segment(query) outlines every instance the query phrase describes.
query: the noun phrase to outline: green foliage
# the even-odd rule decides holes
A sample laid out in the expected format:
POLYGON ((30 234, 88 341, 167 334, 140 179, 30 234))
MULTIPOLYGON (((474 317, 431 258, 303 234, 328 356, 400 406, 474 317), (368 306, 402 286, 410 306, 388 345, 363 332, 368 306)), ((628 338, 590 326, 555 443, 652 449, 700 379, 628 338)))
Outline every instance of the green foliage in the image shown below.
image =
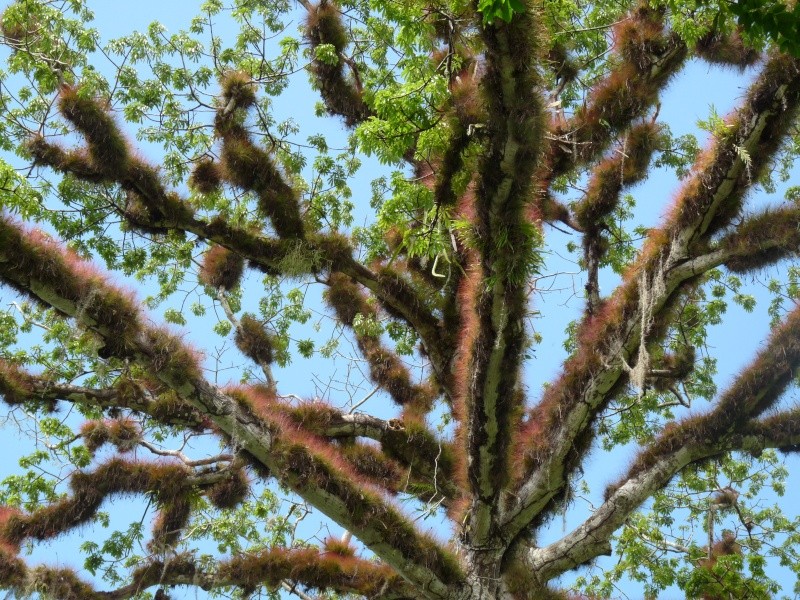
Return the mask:
POLYGON ((665 3, 675 13, 675 28, 689 43, 694 43, 710 31, 730 32, 737 25, 743 30, 749 43, 757 48, 769 43, 773 43, 784 52, 800 57, 800 44, 797 40, 800 36, 800 10, 795 2, 780 0, 765 3, 761 0, 669 0, 665 3))
POLYGON ((779 1, 767 3, 756 0, 739 0, 728 4, 729 9, 743 28, 756 38, 762 37, 773 40, 781 50, 800 56, 800 7, 795 3, 783 2, 779 1))
MULTIPOLYGON (((676 584, 690 597, 700 597, 706 594, 739 597, 770 598, 779 592, 779 586, 764 573, 766 547, 785 532, 794 531, 799 521, 777 517, 776 507, 762 507, 756 500, 764 487, 780 490, 785 484, 788 473, 775 452, 767 452, 759 458, 767 467, 752 474, 752 457, 735 456, 708 463, 697 469, 686 472, 679 481, 667 491, 656 495, 650 509, 631 518, 619 534, 617 552, 619 559, 611 573, 601 575, 595 570, 578 579, 580 588, 604 598, 613 597, 615 583, 627 577, 642 583, 648 595, 659 596, 676 584), (724 507, 714 511, 715 540, 725 531, 735 531, 743 553, 720 557, 711 568, 700 566, 707 559, 708 513, 713 497, 708 495, 709 486, 732 485, 739 493, 736 507, 724 507), (766 536, 750 536, 743 525, 749 519, 770 524, 766 536), (702 525, 697 528, 692 524, 696 518, 702 525)), ((782 544, 774 553, 784 561, 793 561, 794 552, 782 544)))
POLYGON ((724 138, 729 132, 729 125, 717 112, 714 106, 712 105, 709 111, 709 117, 705 120, 698 120, 698 127, 703 130, 718 138, 724 138))
POLYGON ((497 18, 505 22, 510 22, 515 14, 524 12, 526 7, 522 0, 479 0, 478 5, 478 10, 483 16, 483 20, 485 24, 493 24, 497 18))

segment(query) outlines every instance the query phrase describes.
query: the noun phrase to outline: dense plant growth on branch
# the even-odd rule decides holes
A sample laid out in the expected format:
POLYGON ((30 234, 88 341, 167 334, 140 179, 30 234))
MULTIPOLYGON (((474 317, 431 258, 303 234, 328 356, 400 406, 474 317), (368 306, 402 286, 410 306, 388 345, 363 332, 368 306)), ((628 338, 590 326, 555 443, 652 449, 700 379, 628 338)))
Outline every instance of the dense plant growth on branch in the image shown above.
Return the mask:
POLYGON ((322 1, 204 3, 188 30, 172 34, 160 26, 102 43, 84 1, 17 0, 1 15, 6 67, 2 74, 0 275, 7 312, 0 314, 0 392, 12 427, 32 435, 34 448, 0 490, 0 589, 52 598, 167 598, 193 588, 229 595, 452 600, 609 597, 620 582, 640 581, 650 596, 676 585, 692 598, 769 598, 780 591, 766 566, 799 565, 800 523, 770 504, 788 476, 781 457, 800 448, 800 412, 789 401, 800 366, 800 314, 795 256, 800 246, 800 209, 795 188, 767 203, 754 189, 772 191, 789 176, 797 150, 800 61, 754 31, 741 32, 723 3, 498 0, 322 1), (732 113, 703 122, 710 136, 702 150, 692 135, 674 136, 659 115, 665 89, 694 60, 737 71, 746 87, 732 113), (766 274, 772 330, 762 343, 748 339, 749 362, 717 389, 715 352, 706 342, 731 300, 753 310, 742 276, 766 274), (567 326, 566 355, 555 377, 541 385, 540 337, 565 309, 548 298, 546 280, 571 252, 579 272, 580 310, 567 326), (663 191, 660 222, 636 229, 633 190, 661 167, 682 178, 675 192, 663 191), (27 550, 82 530, 83 572, 37 560, 27 550), (142 501, 142 513, 127 530, 103 531, 119 497, 142 501), (583 476, 592 452, 618 464, 602 483, 583 476), (296 375, 329 372, 329 364, 346 365, 314 393, 296 375), (359 167, 365 159, 388 166, 369 191, 359 167), (309 511, 331 532, 314 537, 297 528, 309 511), (292 118, 279 120, 282 93, 292 96, 292 118), (303 88, 309 79, 318 101, 316 118, 303 88), (575 511, 579 494, 592 498, 592 511, 575 511), (448 523, 431 530, 419 515, 448 523), (561 515, 569 527, 549 527, 561 515))

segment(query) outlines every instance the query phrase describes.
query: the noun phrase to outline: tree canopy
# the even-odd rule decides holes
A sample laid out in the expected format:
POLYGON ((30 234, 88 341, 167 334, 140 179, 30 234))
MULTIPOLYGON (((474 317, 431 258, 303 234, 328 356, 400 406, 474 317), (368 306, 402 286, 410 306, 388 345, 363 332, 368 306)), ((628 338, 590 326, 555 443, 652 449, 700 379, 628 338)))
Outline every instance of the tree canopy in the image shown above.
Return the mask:
POLYGON ((107 599, 183 597, 184 588, 229 597, 267 597, 465 600, 611 597, 633 581, 648 598, 676 586, 691 598, 769 598, 788 593, 800 568, 800 518, 780 503, 800 441, 800 410, 791 402, 800 366, 799 188, 790 186, 799 149, 800 64, 783 18, 752 15, 744 2, 525 0, 296 0, 206 0, 185 30, 171 32, 157 23, 115 39, 94 28, 89 0, 16 0, 2 12, 0 248, 0 387, 9 431, 30 437, 30 448, 0 489, 0 587, 21 597, 107 599), (671 80, 702 63, 740 73, 743 89, 731 113, 701 121, 709 139, 673 134, 660 106, 671 80), (746 366, 722 377, 709 336, 726 327, 739 332, 746 366), (28 550, 80 531, 82 556, 71 566, 42 561, 28 550), (760 341, 725 316, 733 304, 771 319, 771 331, 760 341), (552 300, 548 279, 569 268, 578 296, 574 313, 552 300), (543 339, 557 334, 550 322, 566 326, 556 376, 543 380, 543 339), (675 189, 638 199, 636 185, 668 173, 680 180, 675 189), (112 502, 122 496, 143 508, 118 529, 112 502), (655 226, 638 226, 637 200, 661 211, 655 226), (298 529, 313 518, 329 533, 309 536, 298 529), (602 461, 602 482, 586 471, 602 461))

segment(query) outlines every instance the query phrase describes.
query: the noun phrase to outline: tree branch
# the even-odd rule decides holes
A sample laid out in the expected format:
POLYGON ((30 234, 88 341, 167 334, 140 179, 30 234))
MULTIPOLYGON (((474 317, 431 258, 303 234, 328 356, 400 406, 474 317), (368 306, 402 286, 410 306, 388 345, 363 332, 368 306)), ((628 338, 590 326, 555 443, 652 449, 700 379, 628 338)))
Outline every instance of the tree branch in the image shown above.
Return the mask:
POLYGON ((607 228, 606 219, 618 206, 623 189, 640 181, 647 176, 651 158, 656 147, 660 128, 653 123, 640 123, 629 130, 611 155, 601 162, 593 169, 585 195, 574 209, 576 223, 583 232, 583 246, 587 275, 586 291, 587 295, 587 314, 590 318, 600 308, 600 296, 598 276, 601 261, 606 252, 608 241, 603 239, 603 230, 607 228))
POLYGON ((364 415, 345 414, 328 404, 321 402, 305 402, 295 405, 287 405, 271 395, 264 395, 262 388, 234 388, 228 393, 235 397, 241 396, 243 401, 268 414, 279 414, 305 435, 313 436, 326 445, 326 454, 335 454, 372 483, 391 493, 405 492, 415 495, 426 503, 436 502, 448 506, 462 495, 462 491, 453 480, 454 462, 452 445, 430 431, 423 421, 394 419, 385 421, 364 415), (363 435, 381 443, 381 450, 359 443, 352 438, 363 435), (335 446, 331 441, 339 441, 335 446))
POLYGON ((793 411, 776 418, 750 424, 742 428, 741 432, 727 437, 721 442, 683 446, 672 453, 661 457, 644 471, 638 472, 613 491, 609 498, 579 527, 558 541, 545 547, 530 550, 526 565, 544 582, 610 551, 610 539, 613 534, 637 508, 656 492, 666 486, 673 477, 691 463, 708 459, 730 451, 742 451, 757 454, 766 449, 774 448, 794 452, 800 445, 800 413, 793 411))
POLYGON ((0 526, 0 539, 4 545, 18 548, 23 542, 30 539, 45 540, 61 535, 89 521, 108 497, 121 494, 152 494, 159 510, 159 518, 155 521, 152 544, 156 547, 172 547, 179 537, 189 518, 189 490, 196 488, 209 488, 227 476, 223 470, 194 474, 185 465, 174 463, 131 461, 114 458, 96 467, 92 472, 76 471, 70 477, 71 496, 25 515, 12 510, 4 509, 0 526))
POLYGON ((0 551, 0 585, 25 596, 32 590, 56 598, 79 598, 87 600, 127 600, 154 586, 162 588, 174 586, 196 587, 205 590, 216 590, 228 587, 237 587, 250 592, 261 586, 272 588, 278 587, 285 581, 291 581, 305 589, 356 594, 383 600, 399 600, 417 597, 413 589, 389 568, 351 556, 319 551, 315 549, 294 549, 274 548, 240 556, 210 565, 196 563, 192 556, 183 553, 166 560, 154 560, 134 571, 131 584, 113 591, 97 591, 89 584, 78 579, 74 572, 68 569, 56 569, 44 566, 28 567, 24 561, 6 550, 0 551))
POLYGON ((669 426, 637 456, 627 474, 607 489, 607 499, 585 523, 559 541, 544 548, 532 550, 530 567, 544 582, 609 550, 611 536, 644 501, 666 485, 681 470, 689 464, 730 451, 741 450, 756 454, 767 448, 781 448, 793 452, 800 441, 800 411, 794 409, 758 422, 757 417, 773 407, 800 370, 800 305, 770 336, 766 346, 720 397, 711 411, 703 415, 687 418, 669 426))
POLYGON ((587 104, 569 121, 556 123, 551 135, 553 140, 548 151, 545 173, 540 177, 545 183, 541 190, 545 193, 555 178, 587 163, 604 152, 613 139, 632 122, 644 116, 657 101, 661 91, 684 64, 687 54, 686 46, 676 33, 665 30, 662 12, 643 3, 627 17, 614 26, 614 35, 619 63, 605 79, 594 85, 587 104))
POLYGON ((210 161, 201 162, 192 177, 193 186, 203 189, 216 189, 224 173, 233 184, 256 193, 261 211, 270 218, 280 239, 267 237, 257 232, 232 226, 223 218, 199 219, 179 195, 166 189, 154 167, 135 157, 115 122, 95 100, 82 97, 76 89, 65 88, 59 102, 61 110, 87 140, 87 150, 67 152, 41 137, 32 140, 28 147, 36 162, 91 182, 118 182, 128 194, 126 206, 117 209, 130 225, 145 233, 162 233, 169 230, 190 233, 231 250, 254 266, 269 273, 314 274, 324 270, 343 273, 370 290, 393 315, 404 320, 414 328, 424 343, 429 358, 440 379, 445 380, 451 356, 442 340, 441 324, 430 306, 402 277, 385 267, 375 274, 353 258, 351 245, 342 235, 305 232, 299 213, 299 200, 295 191, 284 181, 267 152, 253 144, 246 131, 234 118, 236 108, 247 109, 256 99, 250 84, 240 73, 231 73, 223 81, 225 107, 218 111, 215 127, 223 140, 224 171, 210 161))
POLYGON ((750 89, 745 102, 729 121, 727 130, 698 160, 693 177, 686 182, 664 226, 651 234, 636 264, 620 287, 595 318, 584 325, 580 334, 579 349, 566 363, 561 377, 547 389, 538 405, 531 413, 521 439, 528 440, 523 469, 528 475, 518 492, 507 521, 512 532, 519 532, 536 515, 542 515, 546 505, 565 489, 567 475, 575 468, 592 439, 591 423, 629 376, 633 380, 646 371, 648 361, 647 344, 655 342, 663 333, 664 327, 658 318, 673 302, 680 290, 701 275, 690 260, 705 253, 710 237, 731 222, 740 212, 743 195, 766 166, 787 132, 800 100, 800 65, 797 60, 783 55, 774 55, 750 89), (633 373, 626 372, 624 364, 635 364, 633 373))
POLYGON ((328 288, 323 296, 334 310, 339 321, 352 330, 359 349, 369 365, 370 377, 374 383, 384 389, 396 403, 404 408, 404 415, 422 421, 430 411, 437 394, 430 385, 413 384, 410 372, 397 355, 382 344, 378 334, 370 332, 371 320, 377 324, 378 315, 376 309, 368 303, 356 284, 345 276, 334 274, 327 280, 328 288), (356 320, 359 316, 368 320, 357 327, 356 320))
POLYGON ((743 220, 727 235, 720 239, 716 250, 710 253, 709 259, 725 266, 732 271, 738 273, 751 272, 797 254, 800 249, 800 207, 786 206, 762 211, 743 220))
POLYGON ((308 13, 305 28, 305 36, 311 47, 312 61, 309 68, 316 86, 319 90, 326 108, 329 113, 343 117, 347 126, 352 127, 369 118, 372 112, 364 102, 356 63, 345 56, 345 49, 349 42, 348 34, 342 22, 341 15, 336 5, 328 0, 321 0, 316 6, 306 5, 308 13), (316 49, 323 44, 331 44, 336 52, 337 64, 332 64, 316 56, 316 49), (349 82, 344 73, 345 63, 351 68, 353 80, 349 82))
POLYGON ((510 23, 499 22, 482 27, 481 34, 486 45, 486 69, 480 85, 485 89, 487 151, 480 161, 474 201, 473 239, 479 259, 462 285, 462 320, 464 327, 459 351, 463 358, 457 369, 458 382, 456 386, 460 435, 467 452, 467 478, 473 500, 465 535, 473 547, 494 545, 499 495, 507 483, 511 432, 516 426, 523 399, 519 386, 520 367, 526 341, 523 321, 526 309, 526 282, 531 270, 535 268, 537 236, 523 216, 534 169, 539 158, 544 127, 544 112, 538 73, 534 67, 537 45, 536 35, 538 11, 530 4, 525 12, 515 15, 510 23))
POLYGON ((222 431, 273 473, 284 484, 336 522, 359 537, 366 546, 421 590, 426 598, 446 598, 449 586, 462 578, 456 559, 428 536, 419 533, 407 519, 375 493, 364 488, 356 474, 310 439, 292 431, 289 425, 237 402, 207 382, 202 376, 198 360, 175 336, 145 325, 134 303, 105 282, 102 277, 65 250, 45 241, 40 234, 22 231, 7 220, 0 218, 0 279, 32 298, 76 320, 103 338, 111 351, 118 357, 142 364, 162 382, 203 413, 222 431))
POLYGON ((0 360, 0 393, 7 404, 14 406, 29 402, 48 408, 61 401, 103 410, 128 409, 148 415, 163 424, 180 426, 192 429, 203 429, 209 423, 200 413, 173 395, 162 394, 142 383, 134 381, 129 375, 120 375, 113 387, 99 389, 53 381, 45 377, 35 376, 3 360, 0 360))

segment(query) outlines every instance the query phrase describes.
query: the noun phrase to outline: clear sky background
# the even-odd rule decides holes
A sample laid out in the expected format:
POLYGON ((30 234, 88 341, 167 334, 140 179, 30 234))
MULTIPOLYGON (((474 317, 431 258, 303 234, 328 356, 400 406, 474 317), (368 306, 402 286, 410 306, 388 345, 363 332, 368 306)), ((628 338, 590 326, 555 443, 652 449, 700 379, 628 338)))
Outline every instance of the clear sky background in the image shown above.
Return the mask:
MULTIPOLYGON (((527 366, 526 382, 534 399, 542 384, 553 378, 566 355, 562 345, 566 325, 578 315, 583 305, 583 279, 577 274, 576 255, 569 256, 564 252, 549 259, 541 287, 550 289, 533 299, 544 318, 535 324, 544 341, 534 348, 536 359, 527 366)), ((692 63, 671 85, 662 102, 660 119, 668 123, 674 134, 696 133, 702 144, 707 136, 696 127, 697 120, 707 118, 711 104, 721 116, 733 109, 753 75, 713 68, 703 63, 692 63)), ((718 386, 721 391, 735 372, 749 362, 757 348, 755 341, 764 339, 768 331, 766 296, 756 281, 751 290, 762 300, 752 315, 731 304, 725 324, 712 330, 708 348, 718 360, 718 386)), ((187 28, 200 3, 189 0, 119 2, 115 0, 97 0, 92 5, 96 18, 95 25, 104 40, 145 29, 151 21, 158 20, 172 33, 187 28)), ((330 146, 345 146, 345 135, 339 120, 313 118, 313 106, 318 97, 310 91, 305 74, 300 73, 288 91, 274 103, 277 121, 294 115, 303 127, 297 141, 304 142, 307 135, 322 131, 328 137, 330 146)), ((319 395, 326 381, 343 377, 349 362, 342 357, 334 361, 319 358, 311 361, 297 360, 288 368, 276 371, 280 393, 307 397, 319 395)), ((637 203, 635 223, 654 227, 664 214, 678 183, 673 174, 655 170, 649 180, 632 191, 637 203)), ((596 450, 589 461, 586 476, 597 502, 606 483, 614 479, 626 466, 630 453, 622 449, 609 456, 596 450)), ((75 553, 76 545, 92 534, 92 528, 86 527, 52 543, 39 546, 34 558, 79 567, 84 559, 75 553)), ((374 161, 366 161, 353 186, 358 224, 371 212, 368 205, 371 179, 389 172, 374 161)), ((0 446, 4 459, 0 465, 0 476, 17 473, 16 458, 31 449, 26 441, 18 441, 5 430, 0 446)), ((141 518, 144 501, 118 501, 106 506, 112 517, 111 527, 125 528, 130 521, 141 518)), ((190 325, 186 338, 207 352, 223 345, 223 340, 211 331, 208 320, 190 325)), ((571 529, 588 513, 589 507, 579 499, 562 521, 554 522, 542 540, 559 537, 571 529)), ((361 408, 366 412, 386 415, 386 402, 379 394, 361 408)), ((172 598, 205 598, 203 591, 176 589, 172 598)), ((604 293, 612 290, 617 278, 605 272, 601 281, 604 293)), ((567 244, 568 236, 549 229, 550 242, 567 244)), ((780 196, 769 198, 753 194, 751 205, 780 201, 780 196)), ((641 592, 632 584, 619 590, 632 598, 641 598, 641 592)), ((791 595, 794 579, 784 572, 781 577, 787 595, 791 595)), ((144 147, 145 156, 158 163, 158 149, 144 147)), ((800 480, 795 476, 791 478, 789 498, 796 494, 800 480)), ((798 460, 792 457, 787 464, 792 471, 800 472, 798 460)), ((8 292, 0 289, 0 298, 5 306, 12 298, 8 292)), ((305 531, 311 536, 319 524, 308 522, 305 531)), ((343 394, 333 391, 330 401, 343 402, 343 394)), ((323 329, 331 326, 331 321, 318 314, 323 329)), ((258 277, 251 276, 246 285, 258 286, 258 277)), ((165 307, 160 307, 151 314, 156 321, 165 307)), ((792 515, 798 510, 787 501, 787 512, 792 515)), ((367 385, 354 396, 366 395, 370 389, 367 385)), ((676 591, 663 598, 681 597, 676 591)), ((450 537, 447 531, 439 531, 443 538, 450 537)), ((792 401, 797 395, 792 391, 787 401, 792 401)), ((138 295, 143 298, 149 290, 142 290, 138 295)), ((287 33, 296 31, 296 21, 287 33)), ((338 535, 339 530, 333 525, 331 532, 338 535)), ((443 527, 428 520, 432 527, 443 527)))

